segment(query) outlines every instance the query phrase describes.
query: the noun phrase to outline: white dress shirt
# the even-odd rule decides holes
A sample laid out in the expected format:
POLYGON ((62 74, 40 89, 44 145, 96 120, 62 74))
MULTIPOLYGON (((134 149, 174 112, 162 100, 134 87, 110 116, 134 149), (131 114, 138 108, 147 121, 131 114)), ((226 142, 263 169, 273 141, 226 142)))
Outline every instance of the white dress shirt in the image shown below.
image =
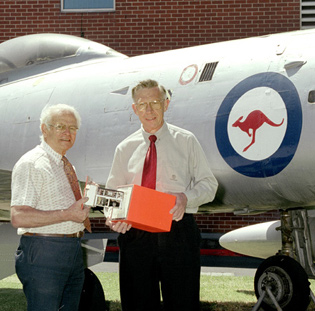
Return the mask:
MULTIPOLYGON (((182 192, 186 195, 188 200, 186 208, 186 213, 196 213, 200 205, 211 201, 214 199, 218 184, 210 169, 209 165, 203 150, 197 139, 191 132, 169 124, 164 122, 163 126, 154 134, 157 138, 156 144, 157 154, 157 171, 156 190, 163 192, 173 192, 178 193, 182 192)), ((134 184, 141 185, 142 173, 145 156, 150 143, 149 138, 151 134, 144 131, 143 126, 139 130, 132 134, 120 143, 116 148, 113 162, 106 186, 108 188, 115 189, 121 185, 134 184)))
MULTIPOLYGON (((75 202, 75 198, 69 182, 65 173, 64 166, 61 155, 53 150, 44 140, 42 143, 22 156, 19 161, 15 164, 12 174, 12 181, 11 206, 21 206, 25 205, 40 210, 49 211, 67 209, 75 202)), ((18 228, 18 234, 21 235, 27 232, 33 233, 60 234, 69 234, 84 230, 84 224, 70 221, 34 228, 18 228)))

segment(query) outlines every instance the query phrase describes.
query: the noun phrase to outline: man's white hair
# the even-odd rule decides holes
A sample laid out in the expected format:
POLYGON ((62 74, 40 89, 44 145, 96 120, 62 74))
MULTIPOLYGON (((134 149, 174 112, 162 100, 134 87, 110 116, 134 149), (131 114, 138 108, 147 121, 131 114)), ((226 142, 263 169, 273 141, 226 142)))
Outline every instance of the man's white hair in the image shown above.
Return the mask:
MULTIPOLYGON (((52 120, 53 117, 57 114, 62 112, 71 113, 73 114, 75 118, 77 123, 77 127, 80 128, 81 124, 81 118, 78 112, 74 107, 64 104, 58 104, 54 105, 50 105, 52 106, 47 105, 44 107, 41 113, 40 120, 40 130, 43 123, 44 124, 49 128, 49 124, 51 124, 52 120)), ((43 139, 43 135, 41 135, 40 137, 42 141, 43 139)))

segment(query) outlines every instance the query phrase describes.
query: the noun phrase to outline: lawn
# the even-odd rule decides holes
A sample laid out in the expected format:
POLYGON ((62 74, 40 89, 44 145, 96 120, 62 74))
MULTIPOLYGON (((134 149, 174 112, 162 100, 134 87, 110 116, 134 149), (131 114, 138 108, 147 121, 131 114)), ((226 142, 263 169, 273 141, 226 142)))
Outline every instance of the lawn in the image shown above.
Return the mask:
MULTIPOLYGON (((253 288, 253 277, 217 276, 201 275, 201 301, 202 311, 244 311, 246 310, 250 311, 255 304, 256 300, 253 288)), ((0 281, 0 301, 1 311, 26 311, 26 302, 22 291, 20 283, 15 274, 0 281)), ((102 284, 110 311, 120 311, 118 273, 107 273, 103 272, 96 274, 102 284)), ((315 310, 315 306, 312 301, 307 311, 315 310)), ((311 280, 311 287, 315 293, 315 280, 311 280)))

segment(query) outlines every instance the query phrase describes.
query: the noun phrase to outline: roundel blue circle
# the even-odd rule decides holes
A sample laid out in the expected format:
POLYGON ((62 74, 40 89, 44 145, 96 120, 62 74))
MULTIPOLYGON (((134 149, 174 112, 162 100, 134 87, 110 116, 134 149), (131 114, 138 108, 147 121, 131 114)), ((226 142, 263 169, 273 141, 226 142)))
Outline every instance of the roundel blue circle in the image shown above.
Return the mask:
POLYGON ((236 171, 243 175, 251 177, 261 178, 273 176, 282 171, 291 161, 296 151, 299 142, 302 126, 302 112, 300 99, 297 91, 294 85, 289 79, 282 75, 277 73, 261 73, 249 77, 243 80, 232 89, 227 95, 223 101, 218 111, 215 124, 215 135, 218 149, 221 155, 228 165, 236 171), (238 153, 234 149, 230 142, 228 134, 228 121, 230 113, 234 105, 238 100, 242 96, 247 92, 257 87, 268 87, 276 91, 281 97, 286 107, 287 113, 287 129, 285 135, 281 144, 277 151, 268 158, 258 161, 250 160, 243 157, 238 153))

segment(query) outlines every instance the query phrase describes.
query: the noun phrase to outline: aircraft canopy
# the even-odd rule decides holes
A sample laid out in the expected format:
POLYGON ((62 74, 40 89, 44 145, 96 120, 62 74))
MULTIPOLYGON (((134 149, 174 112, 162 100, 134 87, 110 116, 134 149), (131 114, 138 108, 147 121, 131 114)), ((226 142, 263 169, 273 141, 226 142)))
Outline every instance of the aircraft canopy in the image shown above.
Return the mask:
POLYGON ((0 73, 26 67, 31 65, 49 62, 55 60, 73 57, 80 58, 81 60, 76 59, 76 63, 84 60, 103 57, 125 57, 125 55, 121 54, 106 46, 83 38, 61 34, 34 34, 11 39, 0 44, 0 73))

